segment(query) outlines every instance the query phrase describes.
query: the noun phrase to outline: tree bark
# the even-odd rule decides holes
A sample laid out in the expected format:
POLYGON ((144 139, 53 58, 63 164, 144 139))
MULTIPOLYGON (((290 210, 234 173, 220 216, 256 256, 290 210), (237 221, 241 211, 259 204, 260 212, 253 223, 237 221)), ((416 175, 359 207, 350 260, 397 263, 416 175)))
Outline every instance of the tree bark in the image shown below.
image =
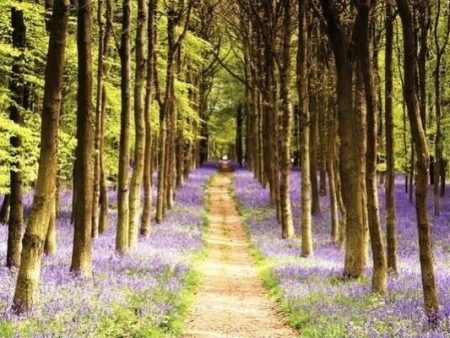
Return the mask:
POLYGON ((129 152, 130 142, 130 119, 131 111, 130 80, 131 69, 130 60, 130 38, 131 16, 131 0, 123 0, 122 28, 120 54, 121 64, 121 124, 119 157, 118 180, 118 221, 116 239, 116 251, 122 255, 128 250, 129 244, 129 162, 130 156, 129 152))
MULTIPOLYGON (((20 264, 21 244, 23 224, 23 177, 21 161, 22 136, 15 135, 10 138, 11 151, 15 159, 10 163, 11 167, 10 176, 10 211, 8 223, 8 235, 6 265, 8 267, 18 267, 20 264)), ((10 89, 13 102, 9 108, 10 117, 11 121, 18 125, 23 125, 23 118, 20 107, 27 109, 24 105, 29 100, 24 96, 28 95, 27 85, 24 82, 24 71, 22 65, 24 61, 24 54, 26 46, 26 28, 23 15, 23 11, 13 7, 11 9, 12 41, 13 47, 19 49, 20 55, 14 58, 10 83, 10 89)))
POLYGON ((337 75, 337 99, 339 124, 338 131, 341 142, 339 164, 342 195, 346 213, 346 228, 344 276, 355 279, 362 275, 365 266, 366 256, 364 241, 365 237, 363 203, 363 193, 361 187, 360 149, 358 139, 359 128, 358 119, 353 109, 353 96, 348 94, 353 92, 353 69, 354 65, 353 52, 345 31, 340 22, 334 2, 330 0, 321 0, 323 12, 328 25, 327 30, 332 46, 335 59, 337 75))
POLYGON ((432 247, 431 230, 428 220, 427 207, 426 203, 428 180, 428 166, 429 156, 425 133, 420 115, 418 96, 416 64, 416 52, 414 38, 414 26, 411 6, 408 0, 396 0, 403 27, 404 59, 404 73, 405 81, 404 95, 406 102, 411 128, 412 135, 417 157, 416 192, 416 210, 418 227, 420 259, 425 307, 425 312, 429 315, 437 314, 439 310, 439 305, 435 283, 432 247))
MULTIPOLYGON (((441 1, 437 0, 437 11, 434 28, 434 35, 436 54, 436 63, 434 71, 435 106, 436 112, 436 124, 435 147, 434 185, 433 187, 434 197, 434 214, 439 217, 440 213, 440 198, 445 190, 445 169, 443 159, 443 139, 441 121, 442 120, 441 93, 441 78, 442 58, 445 52, 445 50, 449 41, 450 23, 447 24, 444 39, 442 46, 439 37, 439 25, 441 10, 441 1)), ((450 19, 447 16, 447 22, 450 19)))
POLYGON ((289 79, 291 67, 290 54, 291 50, 292 24, 292 12, 291 0, 283 0, 283 18, 282 59, 282 66, 280 70, 280 91, 282 110, 281 126, 283 131, 281 135, 280 156, 280 204, 281 214, 282 238, 294 238, 295 236, 291 206, 290 189, 290 178, 291 166, 290 155, 292 132, 292 124, 293 116, 289 83, 289 79))
POLYGON ((397 246, 396 223, 394 191, 395 187, 395 172, 394 149, 394 135, 393 112, 393 33, 394 13, 392 0, 388 0, 386 7, 385 27, 386 31, 385 69, 385 126, 386 148, 386 157, 387 171, 385 195, 386 211, 387 250, 387 259, 388 271, 395 274, 397 273, 397 246))
POLYGON ((357 50, 362 72, 365 92, 365 98, 367 110, 367 142, 366 165, 367 170, 366 175, 368 221, 370 236, 373 261, 372 292, 383 294, 386 292, 387 284, 387 266, 384 240, 380 225, 378 206, 377 163, 377 111, 376 92, 374 83, 373 64, 370 55, 370 46, 369 21, 376 4, 375 0, 357 0, 357 6, 358 14, 355 22, 356 32, 355 37, 357 50))
POLYGON ((328 116, 327 122, 328 130, 327 138, 328 154, 326 161, 326 166, 328 177, 330 200, 331 226, 331 239, 333 243, 338 243, 340 230, 339 222, 338 199, 336 171, 337 142, 336 131, 336 118, 333 107, 334 103, 330 97, 329 101, 328 116))
POLYGON ((78 7, 77 43, 78 55, 78 65, 77 130, 76 135, 77 141, 74 184, 75 182, 77 192, 75 206, 74 238, 71 271, 84 276, 90 276, 92 267, 92 250, 91 246, 92 226, 93 186, 93 145, 94 147, 93 132, 92 91, 92 56, 91 52, 92 36, 92 5, 90 0, 79 0, 78 7))
POLYGON ((40 277, 41 259, 44 243, 51 214, 51 207, 54 200, 57 165, 56 146, 60 111, 65 52, 65 41, 69 10, 69 0, 55 0, 55 5, 52 17, 52 26, 46 64, 43 108, 41 124, 41 139, 38 175, 32 209, 22 244, 21 264, 19 268, 12 309, 15 313, 20 314, 28 312, 32 310, 40 277))
POLYGON ((235 143, 236 149, 236 159, 240 167, 244 166, 243 165, 243 133, 243 107, 242 103, 239 103, 237 108, 236 121, 236 139, 235 143))
POLYGON ((137 17, 138 21, 136 36, 136 64, 135 77, 134 100, 135 141, 134 158, 134 168, 131 180, 130 188, 129 215, 129 247, 133 248, 137 245, 139 228, 141 193, 144 170, 145 150, 146 140, 145 107, 145 77, 147 65, 147 52, 144 44, 147 38, 148 20, 146 0, 139 0, 137 17))
POLYGON ((155 57, 157 38, 157 22, 156 12, 158 0, 156 0, 149 1, 148 30, 147 34, 148 44, 148 60, 146 84, 145 105, 144 109, 145 119, 145 127, 146 131, 145 142, 144 180, 144 201, 140 232, 141 235, 145 236, 150 232, 151 226, 152 200, 152 192, 153 156, 153 150, 152 152, 153 142, 151 112, 154 88, 155 57))
POLYGON ((103 6, 104 0, 98 0, 97 19, 99 30, 99 37, 97 72, 97 83, 95 119, 95 141, 94 145, 95 149, 94 162, 94 187, 93 204, 92 237, 95 238, 99 233, 103 233, 107 225, 107 213, 108 205, 107 186, 104 159, 104 137, 106 104, 106 87, 104 82, 108 69, 106 62, 109 53, 109 42, 111 31, 111 24, 109 21, 112 15, 112 5, 111 0, 106 0, 106 13, 104 13, 103 6), (108 19, 104 22, 103 14, 108 19))
POLYGON ((308 12, 307 14, 309 0, 307 1, 299 1, 299 10, 298 14, 299 26, 299 44, 297 56, 297 87, 299 99, 299 120, 301 131, 300 149, 301 159, 301 171, 302 175, 301 184, 301 210, 302 214, 301 219, 301 255, 304 257, 310 256, 313 252, 312 226, 311 205, 310 156, 309 146, 310 144, 310 119, 308 89, 308 69, 307 65, 308 49, 308 32, 307 25, 308 12))
MULTIPOLYGON (((108 210, 109 206, 108 195, 108 188, 105 158, 105 129, 106 111, 107 93, 104 81, 102 81, 101 99, 99 117, 100 139, 98 153, 98 157, 100 177, 99 176, 100 192, 99 201, 100 207, 98 225, 99 235, 105 232, 108 226, 108 210)), ((110 18, 112 18, 114 10, 113 0, 106 0, 106 13, 107 21, 104 32, 102 45, 103 49, 103 66, 102 77, 106 78, 108 71, 108 66, 105 60, 107 59, 109 52, 109 42, 111 37, 112 25, 110 18)))

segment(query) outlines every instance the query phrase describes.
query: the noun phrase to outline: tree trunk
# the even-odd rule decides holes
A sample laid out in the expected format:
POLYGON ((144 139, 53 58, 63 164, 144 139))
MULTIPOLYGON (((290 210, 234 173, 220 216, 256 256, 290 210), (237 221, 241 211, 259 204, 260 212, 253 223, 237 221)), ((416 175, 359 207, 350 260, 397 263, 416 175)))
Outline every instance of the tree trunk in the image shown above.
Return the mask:
POLYGON ((328 116, 327 126, 328 126, 327 142, 328 150, 328 155, 326 161, 326 166, 328 175, 328 179, 330 199, 331 227, 331 239, 333 243, 338 243, 339 239, 339 217, 338 206, 337 185, 337 181, 335 167, 337 147, 336 128, 336 117, 334 113, 333 101, 330 97, 329 101, 328 116))
POLYGON ((366 175, 367 171, 366 167, 367 145, 367 111, 364 87, 364 82, 362 74, 361 63, 357 61, 355 68, 355 104, 354 108, 358 121, 358 138, 360 157, 360 183, 361 185, 360 190, 362 194, 363 230, 363 249, 365 253, 364 258, 364 266, 368 258, 369 236, 368 211, 366 175))
POLYGON ((283 0, 283 32, 282 55, 282 67, 280 71, 280 91, 282 110, 282 119, 281 126, 283 131, 281 136, 280 157, 280 202, 281 214, 282 238, 293 238, 295 235, 291 206, 290 189, 290 175, 291 169, 290 154, 290 150, 292 134, 292 115, 293 115, 290 95, 289 80, 291 65, 290 57, 292 32, 291 29, 292 24, 291 19, 292 13, 291 4, 291 0, 283 0))
MULTIPOLYGON (((441 106, 441 77, 442 57, 449 41, 450 25, 447 24, 447 26, 442 47, 439 38, 439 25, 441 10, 441 1, 437 0, 437 11, 434 28, 434 35, 436 54, 436 63, 434 73, 435 100, 436 118, 435 152, 434 183, 434 212, 436 216, 440 216, 440 197, 444 195, 445 191, 445 169, 443 159, 443 151, 442 130, 441 121, 442 117, 441 106)), ((450 20, 447 15, 447 20, 450 20)))
POLYGON ((141 194, 142 183, 144 171, 145 149, 146 141, 145 100, 145 76, 147 65, 147 55, 144 43, 147 38, 148 21, 146 0, 139 0, 137 17, 138 21, 136 36, 136 68, 135 73, 134 104, 135 138, 134 161, 134 168, 130 186, 129 217, 129 245, 131 249, 137 246, 140 214, 141 194))
POLYGON ((367 111, 367 130, 366 177, 368 218, 373 261, 372 292, 385 294, 387 286, 387 266, 384 240, 380 225, 378 206, 377 163, 377 113, 376 92, 374 84, 373 65, 370 55, 369 21, 375 5, 371 0, 359 0, 357 3, 358 14, 355 24, 356 30, 355 39, 363 78, 367 111))
POLYGON ((335 4, 330 0, 321 0, 324 15, 327 22, 327 31, 332 45, 335 58, 337 77, 337 98, 339 126, 338 131, 341 142, 339 163, 342 194, 346 213, 346 231, 344 277, 356 278, 362 275, 365 266, 366 254, 364 243, 365 234, 363 208, 363 194, 361 187, 360 149, 358 139, 359 128, 358 119, 353 109, 353 97, 348 94, 353 92, 353 59, 351 47, 336 12, 335 4))
POLYGON ((131 16, 131 0, 123 0, 123 7, 122 28, 120 54, 121 64, 121 120, 120 143, 119 156, 118 179, 118 221, 116 239, 116 251, 122 255, 128 250, 129 244, 129 162, 130 156, 129 152, 130 142, 130 122, 131 108, 130 85, 130 76, 131 72, 130 59, 130 38, 131 16))
MULTIPOLYGON (((310 138, 309 136, 310 143, 309 147, 310 167, 311 195, 311 211, 313 215, 320 215, 321 211, 320 206, 319 185, 317 175, 317 152, 319 123, 318 116, 319 111, 318 108, 318 102, 319 102, 317 93, 313 93, 309 99, 310 121, 309 119, 310 127, 310 138)), ((311 80, 310 86, 314 86, 316 82, 315 80, 311 80)), ((310 77, 314 78, 315 76, 313 73, 310 77)))
POLYGON ((152 192, 153 156, 153 150, 152 152, 153 143, 151 113, 153 94, 153 87, 155 67, 155 59, 154 54, 156 50, 157 34, 157 19, 156 14, 157 4, 157 0, 151 0, 149 3, 149 11, 147 39, 148 39, 148 62, 146 83, 145 105, 144 109, 145 119, 145 127, 146 131, 145 144, 144 178, 144 201, 141 225, 140 230, 141 235, 146 236, 150 232, 151 226, 152 200, 152 192))
POLYGON ((20 314, 28 312, 32 310, 40 277, 41 259, 44 243, 51 214, 51 206, 54 201, 55 185, 57 166, 56 146, 59 121, 64 64, 65 39, 69 12, 69 0, 55 0, 55 5, 52 17, 52 26, 46 64, 43 108, 41 124, 41 139, 38 175, 32 209, 22 244, 21 264, 19 268, 12 309, 15 313, 20 314))
POLYGON ((172 106, 174 98, 172 97, 173 93, 173 86, 175 66, 175 57, 176 53, 175 48, 175 24, 176 14, 174 8, 168 8, 171 13, 168 18, 167 30, 168 42, 167 68, 166 71, 166 85, 164 97, 164 100, 160 108, 160 140, 159 159, 158 182, 157 204, 156 221, 158 224, 164 219, 167 206, 169 170, 168 166, 170 162, 169 159, 170 155, 170 141, 168 131, 168 126, 170 122, 172 106))
POLYGON ((386 148, 386 157, 387 171, 385 195, 386 211, 387 252, 387 263, 389 272, 397 273, 397 246, 396 223, 394 191, 395 191, 395 172, 394 149, 394 135, 393 112, 393 29, 394 17, 392 0, 388 0, 386 7, 386 16, 385 20, 386 38, 385 63, 385 126, 386 148))
POLYGON ((420 112, 418 98, 416 63, 416 52, 414 38, 414 26, 411 6, 408 0, 397 0, 397 4, 403 27, 404 59, 404 72, 405 82, 404 95, 408 110, 408 114, 410 122, 412 135, 415 147, 417 158, 416 191, 416 208, 418 227, 420 259, 425 307, 425 312, 429 315, 434 315, 438 313, 439 309, 439 305, 435 283, 432 247, 431 230, 428 220, 426 200, 427 196, 428 176, 428 168, 429 154, 425 134, 420 116, 420 112))
POLYGON ((242 140, 243 136, 243 107, 242 103, 239 103, 237 108, 236 123, 236 139, 235 143, 236 149, 236 158, 239 165, 241 168, 243 165, 243 144, 242 140))
MULTIPOLYGON (((21 158, 22 136, 15 135, 10 138, 11 149, 13 156, 18 159, 11 162, 10 181, 10 211, 8 223, 8 235, 6 265, 8 267, 18 267, 20 264, 21 244, 23 224, 23 176, 21 162, 21 158)), ((24 82, 24 77, 22 65, 26 46, 26 28, 23 15, 23 11, 13 7, 11 8, 12 40, 13 47, 20 50, 20 55, 14 58, 10 83, 10 90, 13 103, 9 106, 10 117, 11 121, 18 125, 23 125, 23 118, 20 107, 27 109, 24 105, 28 100, 25 96, 28 95, 27 85, 24 82)))
POLYGON ((75 180, 77 194, 75 204, 76 208, 75 213, 73 250, 71 267, 71 271, 84 276, 90 276, 92 267, 92 250, 91 246, 92 226, 93 186, 93 133, 92 94, 92 57, 91 53, 92 23, 92 5, 90 0, 79 0, 78 9, 77 43, 78 51, 78 94, 77 101, 78 105, 77 110, 77 137, 75 180))
POLYGON ((301 256, 306 257, 312 255, 313 250, 312 227, 311 202, 310 157, 310 152, 309 148, 310 142, 310 119, 308 89, 308 69, 307 65, 308 49, 308 31, 307 27, 308 9, 308 1, 299 1, 299 8, 298 16, 299 24, 299 44, 297 56, 297 83, 298 96, 300 101, 299 106, 299 121, 301 129, 300 151, 301 157, 301 174, 302 172, 301 186, 301 256))
POLYGON ((419 89, 418 95, 420 115, 423 128, 426 133, 426 128, 427 90, 426 86, 427 70, 426 71, 427 61, 429 51, 428 46, 428 31, 429 33, 431 18, 430 20, 429 5, 428 0, 423 0, 421 1, 414 2, 415 10, 417 11, 418 21, 418 29, 419 37, 417 37, 417 42, 419 45, 419 54, 417 60, 418 81, 419 89))
POLYGON ((99 29, 99 39, 97 73, 96 114, 95 119, 95 136, 94 175, 93 215, 92 226, 92 238, 105 231, 107 224, 107 211, 108 207, 107 186, 104 159, 104 135, 105 123, 106 101, 106 88, 104 82, 108 69, 106 61, 109 53, 109 41, 111 33, 111 24, 109 21, 112 16, 112 4, 111 0, 106 0, 106 11, 105 15, 108 21, 105 24, 103 14, 103 0, 98 0, 97 18, 99 29))
POLYGON ((92 223, 92 237, 94 238, 98 236, 99 230, 99 217, 100 209, 99 205, 100 199, 100 152, 101 125, 102 119, 101 115, 102 109, 101 105, 102 103, 103 90, 104 50, 108 48, 104 44, 105 24, 103 20, 103 0, 98 0, 97 13, 98 35, 98 47, 97 70, 97 78, 96 105, 94 147, 95 152, 94 155, 94 184, 93 197, 92 216, 93 214, 92 223))

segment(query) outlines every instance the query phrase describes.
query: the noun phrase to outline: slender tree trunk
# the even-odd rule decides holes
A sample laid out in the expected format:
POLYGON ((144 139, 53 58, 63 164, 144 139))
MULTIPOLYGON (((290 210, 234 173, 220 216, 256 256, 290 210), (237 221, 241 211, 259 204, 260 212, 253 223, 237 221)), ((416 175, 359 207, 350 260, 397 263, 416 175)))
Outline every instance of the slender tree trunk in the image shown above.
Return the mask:
POLYGON ((289 80, 291 65, 290 57, 292 32, 291 28, 292 24, 291 16, 292 18, 291 0, 283 0, 283 34, 282 61, 283 65, 280 71, 280 91, 282 110, 282 120, 281 125, 283 132, 281 136, 280 159, 280 198, 282 233, 282 238, 293 238, 295 235, 291 206, 290 189, 290 174, 291 170, 290 151, 292 132, 292 123, 293 115, 290 95, 289 80))
POLYGON ((141 225, 140 230, 141 235, 145 236, 150 232, 151 226, 152 200, 152 190, 153 158, 153 150, 152 152, 153 142, 151 112, 153 96, 153 87, 155 67, 155 59, 154 54, 156 49, 157 25, 156 19, 157 0, 151 0, 149 3, 149 13, 147 38, 148 40, 148 62, 146 83, 145 105, 144 109, 146 134, 145 141, 144 181, 144 201, 141 225))
MULTIPOLYGON (((322 89, 320 92, 320 105, 318 129, 318 133, 319 137, 318 143, 319 154, 318 158, 319 180, 319 196, 326 196, 327 192, 327 182, 326 161, 325 159, 327 155, 326 148, 326 122, 325 124, 328 105, 325 91, 322 89)), ((325 74, 325 71, 322 67, 319 71, 322 73, 322 70, 325 74)))
POLYGON ((137 17, 138 21, 136 37, 136 69, 135 73, 134 104, 135 138, 134 161, 134 168, 130 186, 129 217, 129 245, 131 249, 137 245, 139 225, 140 213, 141 191, 144 172, 145 148, 146 140, 145 107, 145 77, 147 65, 147 54, 144 45, 147 38, 148 20, 146 0, 138 0, 138 13, 137 17))
POLYGON ((168 10, 173 14, 169 15, 167 27, 168 45, 168 50, 166 76, 166 85, 164 99, 163 103, 160 108, 160 139, 159 160, 158 183, 156 222, 159 223, 164 219, 167 206, 168 186, 168 166, 170 162, 168 159, 170 155, 168 130, 169 120, 171 116, 171 111, 173 103, 173 86, 175 66, 175 19, 176 14, 172 8, 168 10))
POLYGON ((337 149, 336 144, 337 140, 336 135, 336 118, 334 112, 333 104, 334 104, 332 99, 329 99, 328 118, 328 133, 327 137, 328 149, 328 155, 326 161, 326 166, 328 175, 328 179, 330 198, 331 227, 331 239, 333 243, 338 243, 339 239, 339 231, 340 233, 339 224, 338 199, 337 192, 337 183, 335 167, 336 157, 336 151, 337 149))
POLYGON ((308 89, 308 69, 307 65, 308 49, 308 31, 307 26, 308 12, 307 14, 309 0, 307 1, 299 1, 299 10, 298 14, 299 26, 299 44, 297 56, 297 87, 299 99, 299 118, 301 129, 301 139, 299 142, 301 146, 300 152, 301 156, 301 171, 302 175, 301 184, 301 248, 301 255, 304 257, 310 256, 313 251, 312 229, 311 202, 310 157, 309 144, 310 146, 310 119, 308 89))
POLYGON ((425 310, 428 315, 433 315, 438 313, 439 309, 439 305, 434 274, 434 268, 432 248, 431 230, 428 220, 426 200, 427 196, 428 180, 428 163, 429 159, 428 150, 425 134, 420 116, 419 104, 417 95, 418 91, 417 85, 416 58, 416 54, 414 46, 414 26, 411 6, 408 0, 397 0, 397 4, 403 27, 404 59, 404 69, 405 85, 404 92, 405 100, 407 105, 412 134, 417 156, 416 195, 416 206, 419 240, 420 261, 422 276, 422 282, 425 305, 425 310))
POLYGON ((78 49, 78 94, 77 101, 78 105, 77 112, 77 138, 75 179, 74 181, 77 193, 75 205, 76 207, 74 229, 74 238, 71 271, 86 276, 91 275, 92 255, 91 241, 92 231, 93 179, 94 175, 93 170, 93 137, 92 86, 92 57, 91 53, 92 23, 92 5, 90 0, 79 0, 78 7, 77 45, 78 49))
MULTIPOLYGON (((18 159, 11 161, 10 182, 10 211, 8 223, 8 235, 6 265, 8 267, 18 267, 20 264, 21 244, 23 224, 23 177, 21 161, 22 136, 15 135, 10 138, 10 143, 13 156, 18 159)), ((10 89, 13 102, 9 107, 10 117, 11 121, 19 125, 23 125, 23 118, 20 107, 25 108, 24 104, 28 101, 26 97, 28 91, 24 82, 23 70, 24 54, 26 46, 26 28, 23 15, 23 11, 14 7, 11 8, 12 40, 13 47, 20 50, 20 55, 14 58, 10 83, 10 89)))
POLYGON ((131 107, 130 84, 131 69, 130 60, 130 38, 131 16, 131 0, 123 0, 123 8, 122 27, 120 55, 121 63, 121 96, 122 100, 121 107, 121 121, 120 142, 119 157, 118 180, 118 221, 116 239, 116 251, 123 255, 128 250, 129 244, 129 162, 130 156, 129 152, 130 144, 130 123, 131 107))
MULTIPOLYGON (((318 97, 316 92, 308 98, 310 115, 309 117, 310 129, 309 127, 310 135, 309 139, 310 141, 309 149, 310 165, 310 171, 311 193, 311 211, 313 215, 320 215, 321 211, 320 206, 319 185, 317 175, 317 152, 319 123, 318 116, 318 97)), ((310 86, 315 84, 316 80, 312 80, 310 86)), ((313 78, 316 76, 314 74, 309 76, 313 78)))
POLYGON ((106 62, 108 56, 109 42, 111 31, 111 24, 109 21, 112 15, 112 5, 111 0, 106 0, 106 13, 104 13, 103 7, 104 0, 98 0, 97 19, 99 29, 98 40, 99 38, 97 71, 97 83, 95 119, 95 141, 94 146, 95 150, 94 161, 94 186, 93 205, 92 236, 94 239, 100 233, 104 232, 107 225, 107 211, 108 207, 107 192, 107 188, 104 159, 104 136, 106 103, 106 90, 104 82, 108 68, 106 62), (107 22, 104 21, 104 14, 107 18, 107 22))
MULTIPOLYGON (((100 117, 99 121, 100 135, 98 154, 99 167, 100 177, 99 176, 100 191, 99 202, 100 206, 98 226, 98 230, 100 234, 104 233, 108 226, 108 189, 105 159, 104 152, 105 154, 105 128, 107 93, 104 81, 101 81, 102 88, 101 93, 101 102, 99 102, 101 109, 99 113, 100 117)), ((110 18, 112 18, 114 10, 112 0, 106 0, 106 12, 107 22, 104 29, 102 48, 103 46, 103 66, 102 77, 104 78, 107 76, 108 66, 105 61, 109 54, 109 42, 111 37, 112 25, 110 18)))
POLYGON ((40 277, 41 259, 44 243, 51 214, 51 207, 54 200, 57 165, 56 147, 61 101, 64 61, 65 38, 66 34, 69 10, 69 0, 55 0, 55 5, 52 17, 52 26, 46 64, 43 108, 41 124, 41 139, 38 175, 35 194, 31 213, 22 243, 21 263, 18 274, 12 308, 14 312, 19 314, 28 312, 32 310, 40 277))
POLYGON ((444 195, 445 191, 445 169, 443 159, 443 153, 442 130, 441 122, 442 118, 441 105, 441 75, 442 59, 449 40, 450 30, 449 15, 447 12, 447 25, 442 46, 439 39, 439 25, 441 10, 441 1, 437 0, 437 11, 434 28, 434 35, 436 54, 436 63, 434 73, 435 100, 436 116, 435 154, 434 181, 434 212, 437 217, 440 213, 440 197, 444 195))
POLYGON ((94 158, 94 182, 92 214, 93 215, 92 222, 92 237, 94 238, 98 236, 99 230, 99 214, 100 210, 99 206, 100 198, 100 152, 101 125, 102 119, 101 115, 102 109, 101 105, 102 103, 103 90, 104 50, 108 48, 104 44, 105 24, 103 20, 103 0, 98 0, 97 5, 98 42, 97 74, 96 109, 95 122, 94 151, 95 149, 94 158))
POLYGON ((357 27, 356 42, 362 73, 364 83, 367 112, 367 143, 366 166, 367 170, 366 175, 367 197, 368 219, 373 261, 372 292, 385 294, 387 286, 387 266, 384 240, 380 225, 380 221, 378 209, 378 196, 377 173, 376 169, 377 165, 377 113, 376 92, 374 83, 373 66, 370 55, 370 46, 369 21, 375 5, 371 0, 358 0, 357 5, 358 13, 355 25, 357 27))
POLYGON ((395 183, 394 139, 393 108, 393 27, 394 17, 392 0, 388 0, 386 7, 386 16, 385 20, 386 38, 385 63, 385 120, 386 154, 387 173, 385 194, 386 212, 387 249, 387 263, 389 272, 397 273, 397 249, 396 226, 395 203, 394 195, 395 183))
POLYGON ((427 90, 426 86, 427 72, 426 68, 429 50, 428 45, 428 35, 431 21, 429 9, 429 0, 423 0, 421 1, 414 2, 413 6, 417 12, 418 20, 418 31, 419 35, 416 44, 418 44, 419 53, 417 59, 417 64, 419 93, 419 106, 422 125, 426 133, 426 128, 427 90))
POLYGON ((236 123, 236 139, 235 143, 236 149, 236 158, 239 165, 241 168, 243 165, 243 142, 242 144, 243 136, 243 108, 244 110, 242 103, 239 103, 237 108, 236 123))
POLYGON ((362 194, 362 206, 361 206, 363 214, 363 243, 362 243, 364 254, 364 266, 366 263, 368 258, 369 236, 369 224, 367 193, 367 184, 366 180, 367 172, 366 164, 367 150, 367 111, 364 87, 364 80, 362 74, 361 63, 358 61, 355 66, 355 105, 354 109, 358 120, 358 138, 360 157, 360 183, 361 185, 360 190, 362 194))

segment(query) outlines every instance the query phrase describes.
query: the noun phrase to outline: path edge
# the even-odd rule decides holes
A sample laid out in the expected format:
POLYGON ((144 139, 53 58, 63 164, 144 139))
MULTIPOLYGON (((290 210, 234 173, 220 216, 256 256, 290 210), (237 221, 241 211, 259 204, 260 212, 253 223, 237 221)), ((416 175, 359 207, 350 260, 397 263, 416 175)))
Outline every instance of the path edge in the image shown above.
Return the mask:
POLYGON ((236 206, 237 211, 241 218, 244 230, 249 244, 249 248, 252 261, 258 270, 258 274, 262 281, 265 288, 268 292, 269 297, 277 306, 287 325, 296 331, 300 338, 301 334, 301 323, 297 320, 295 318, 290 310, 288 302, 285 301, 277 279, 274 273, 273 265, 270 260, 264 256, 254 243, 252 239, 248 224, 248 217, 246 216, 245 209, 242 205, 236 193, 235 181, 236 173, 234 173, 230 175, 231 181, 229 192, 236 206))
POLYGON ((206 182, 203 185, 204 192, 203 199, 203 211, 202 234, 202 246, 200 250, 191 257, 191 267, 185 279, 185 285, 182 292, 180 294, 180 303, 176 312, 177 316, 172 322, 173 329, 168 333, 167 337, 182 337, 186 325, 186 321, 189 313, 189 309, 191 308, 197 291, 200 285, 200 264, 207 258, 206 241, 206 235, 210 226, 210 212, 211 198, 209 190, 212 182, 218 174, 217 172, 210 175, 206 182))

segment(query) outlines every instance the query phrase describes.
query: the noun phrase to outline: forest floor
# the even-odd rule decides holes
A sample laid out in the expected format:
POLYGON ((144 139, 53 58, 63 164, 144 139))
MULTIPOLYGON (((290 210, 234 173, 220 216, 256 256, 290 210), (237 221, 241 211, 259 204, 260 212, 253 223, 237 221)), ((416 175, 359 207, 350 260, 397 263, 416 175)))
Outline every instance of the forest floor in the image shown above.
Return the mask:
POLYGON ((200 285, 198 289, 186 323, 186 331, 183 337, 288 337, 297 337, 298 333, 288 327, 276 306, 269 298, 268 294, 258 274, 258 270, 253 264, 247 235, 244 229, 243 222, 237 210, 236 205, 231 195, 232 183, 230 174, 220 173, 213 178, 209 190, 210 207, 209 216, 210 225, 206 237, 206 247, 207 257, 201 267, 200 285))

